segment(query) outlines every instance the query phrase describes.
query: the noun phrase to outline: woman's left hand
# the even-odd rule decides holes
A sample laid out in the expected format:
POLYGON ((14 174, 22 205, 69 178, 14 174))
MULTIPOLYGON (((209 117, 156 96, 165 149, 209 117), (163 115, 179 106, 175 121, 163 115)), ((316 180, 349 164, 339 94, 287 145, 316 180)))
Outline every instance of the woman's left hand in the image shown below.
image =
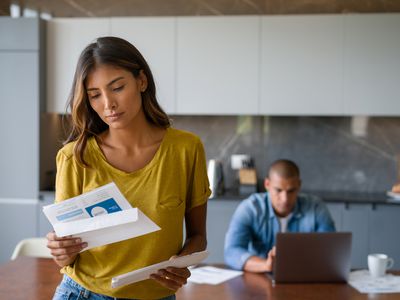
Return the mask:
POLYGON ((187 279, 189 278, 191 274, 188 268, 182 268, 168 267, 165 269, 161 269, 156 272, 158 273, 151 274, 150 278, 158 282, 162 285, 171 290, 176 291, 180 288, 187 283, 187 279))

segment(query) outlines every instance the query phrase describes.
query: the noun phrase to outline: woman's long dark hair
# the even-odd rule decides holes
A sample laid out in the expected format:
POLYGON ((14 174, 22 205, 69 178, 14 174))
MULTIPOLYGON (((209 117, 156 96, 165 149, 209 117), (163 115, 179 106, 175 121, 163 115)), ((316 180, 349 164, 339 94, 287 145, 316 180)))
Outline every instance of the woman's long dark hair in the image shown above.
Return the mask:
POLYGON ((131 72, 136 79, 139 75, 141 69, 147 78, 147 88, 142 94, 142 107, 147 121, 152 124, 162 128, 166 128, 170 126, 170 121, 167 115, 159 105, 156 98, 156 89, 152 73, 146 61, 137 48, 125 40, 117 37, 101 37, 86 47, 81 54, 78 61, 68 102, 72 116, 72 127, 68 138, 65 143, 76 141, 74 149, 74 155, 78 162, 84 166, 88 166, 84 159, 84 153, 88 138, 99 134, 108 129, 108 125, 104 122, 100 118, 90 105, 86 89, 86 80, 89 73, 93 70, 96 65, 105 64, 123 68, 131 72))

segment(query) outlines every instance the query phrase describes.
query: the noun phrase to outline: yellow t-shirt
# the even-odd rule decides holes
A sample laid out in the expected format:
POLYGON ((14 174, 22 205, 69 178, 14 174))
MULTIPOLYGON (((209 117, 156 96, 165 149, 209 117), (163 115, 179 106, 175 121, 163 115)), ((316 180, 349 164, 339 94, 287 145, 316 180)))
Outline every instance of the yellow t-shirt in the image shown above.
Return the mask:
POLYGON ((172 128, 168 128, 159 148, 151 161, 143 168, 131 173, 126 173, 110 165, 93 137, 88 140, 84 158, 91 168, 85 168, 78 164, 74 158, 73 151, 74 142, 67 144, 57 153, 56 203, 81 194, 108 183, 114 181, 124 195, 133 207, 137 207, 157 224, 162 230, 135 238, 87 250, 79 254, 74 264, 64 267, 62 271, 86 288, 94 292, 120 298, 156 299, 172 295, 172 291, 163 287, 153 280, 147 280, 114 289, 110 288, 112 277, 168 259, 180 251, 183 244, 183 225, 185 213, 192 208, 206 203, 210 193, 206 169, 205 155, 202 143, 198 137, 190 133, 172 128))

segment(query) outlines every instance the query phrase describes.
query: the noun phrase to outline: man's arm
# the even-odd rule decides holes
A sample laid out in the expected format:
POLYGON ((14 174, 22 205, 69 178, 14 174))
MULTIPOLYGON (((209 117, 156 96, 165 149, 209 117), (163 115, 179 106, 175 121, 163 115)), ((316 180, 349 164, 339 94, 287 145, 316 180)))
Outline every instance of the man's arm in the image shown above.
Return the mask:
POLYGON ((316 225, 315 223, 316 232, 335 232, 336 230, 334 222, 328 209, 324 202, 321 199, 317 204, 315 213, 316 217, 316 225))
POLYGON ((270 262, 267 263, 267 258, 259 257, 248 251, 249 245, 254 234, 253 229, 253 224, 255 221, 256 213, 251 206, 251 202, 247 201, 243 201, 238 207, 232 217, 225 240, 224 254, 225 262, 227 265, 235 269, 256 272, 265 272, 267 266, 270 262))
POLYGON ((276 250, 275 246, 268 252, 267 259, 256 256, 251 256, 246 262, 243 269, 244 271, 260 273, 267 272, 272 272, 275 258, 276 250))

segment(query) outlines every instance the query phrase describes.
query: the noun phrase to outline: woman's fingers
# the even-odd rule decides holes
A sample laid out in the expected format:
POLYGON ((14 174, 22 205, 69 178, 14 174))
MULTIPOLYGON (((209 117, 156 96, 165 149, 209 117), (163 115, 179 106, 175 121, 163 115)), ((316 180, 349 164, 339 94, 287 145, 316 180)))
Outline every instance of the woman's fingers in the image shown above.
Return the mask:
POLYGON ((176 291, 183 285, 181 285, 174 281, 169 278, 161 276, 156 274, 153 274, 149 277, 154 280, 155 280, 165 287, 174 291, 176 291))
POLYGON ((175 291, 187 283, 187 278, 191 275, 190 271, 186 268, 177 268, 169 267, 166 269, 161 269, 157 271, 157 273, 151 275, 151 278, 157 281, 164 286, 170 289, 175 291))
POLYGON ((50 250, 51 255, 57 260, 63 260, 71 258, 75 256, 83 249, 87 247, 87 243, 83 242, 80 238, 74 238, 71 236, 61 237, 57 237, 54 231, 48 233, 46 237, 48 241, 47 246, 50 250))
POLYGON ((185 280, 191 276, 191 274, 188 268, 181 268, 169 267, 165 269, 167 270, 166 271, 177 276, 181 278, 185 278, 185 280))
POLYGON ((48 241, 47 246, 48 248, 53 249, 58 248, 62 248, 80 245, 82 244, 82 240, 79 238, 70 238, 68 239, 48 241))
POLYGON ((58 247, 50 248, 52 255, 57 255, 55 256, 61 255, 65 255, 78 254, 84 247, 86 243, 81 243, 83 244, 74 245, 66 247, 58 247))

